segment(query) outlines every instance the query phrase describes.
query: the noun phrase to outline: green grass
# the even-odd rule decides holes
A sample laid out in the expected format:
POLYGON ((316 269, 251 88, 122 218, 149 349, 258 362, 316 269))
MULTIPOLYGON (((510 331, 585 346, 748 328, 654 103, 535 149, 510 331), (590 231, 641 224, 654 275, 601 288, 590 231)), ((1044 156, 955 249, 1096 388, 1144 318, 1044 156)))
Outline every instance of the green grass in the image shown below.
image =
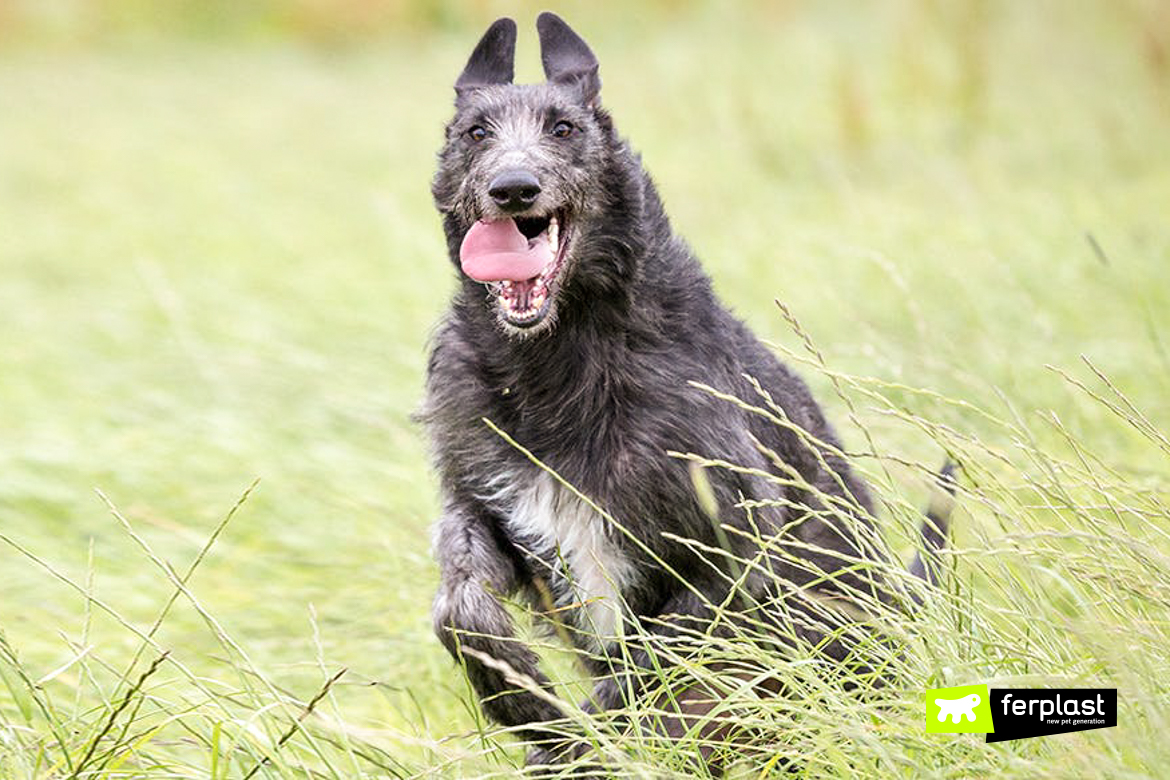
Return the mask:
MULTIPOLYGON (((436 583, 427 528, 438 507, 421 432, 408 418, 420 399, 426 341, 454 284, 427 188, 456 73, 490 13, 451 28, 376 39, 351 48, 278 41, 184 41, 153 37, 89 46, 14 46, 0 53, 0 778, 191 777, 260 778, 513 775, 521 753, 480 718, 460 674, 431 635, 428 603, 436 583)), ((708 643, 686 672, 711 685, 727 683, 705 661, 740 656, 774 668, 800 697, 759 701, 740 691, 733 717, 755 728, 758 756, 735 767, 741 776, 767 776, 775 756, 798 760, 816 777, 1146 777, 1170 763, 1165 733, 1170 717, 1170 222, 1170 85, 1159 6, 923 2, 859 6, 841 3, 729 14, 720 7, 564 10, 602 59, 603 98, 654 174, 677 226, 704 260, 722 296, 809 379, 884 500, 883 525, 900 556, 945 450, 965 465, 946 591, 915 621, 881 616, 908 652, 889 655, 900 685, 875 695, 845 694, 826 671, 739 644, 708 643), (979 681, 1005 685, 1118 686, 1119 728, 988 746, 973 737, 923 733, 920 688, 979 681)), ((593 729, 604 754, 631 774, 679 770, 685 750, 593 729)), ((532 9, 522 14, 519 76, 537 78, 532 9)), ((559 678, 573 690, 573 666, 550 649, 559 678)))

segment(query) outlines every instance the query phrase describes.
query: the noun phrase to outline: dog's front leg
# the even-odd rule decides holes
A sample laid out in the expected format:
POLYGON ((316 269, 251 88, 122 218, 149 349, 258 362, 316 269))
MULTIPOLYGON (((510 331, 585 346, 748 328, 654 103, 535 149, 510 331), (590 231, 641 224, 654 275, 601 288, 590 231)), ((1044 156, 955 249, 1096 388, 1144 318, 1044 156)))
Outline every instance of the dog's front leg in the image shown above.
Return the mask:
POLYGON ((532 685, 549 690, 549 682, 539 669, 536 655, 515 636, 513 621, 498 598, 514 594, 522 583, 515 559, 501 546, 508 543, 496 533, 491 517, 470 507, 449 508, 439 520, 436 541, 436 553, 441 573, 441 581, 432 612, 436 633, 449 652, 464 664, 469 678, 480 699, 483 710, 493 720, 507 726, 522 727, 521 736, 539 742, 549 740, 548 734, 535 726, 562 717, 557 707, 531 690, 532 685))
POLYGON ((639 699, 646 690, 647 684, 657 679, 656 669, 671 663, 660 656, 655 663, 651 656, 661 654, 662 649, 654 647, 660 641, 678 636, 682 632, 703 632, 709 628, 713 614, 711 605, 720 603, 726 596, 726 586, 708 588, 692 583, 690 587, 679 587, 675 593, 666 599, 655 615, 641 619, 642 632, 626 639, 625 652, 611 652, 611 657, 625 659, 597 681, 591 700, 584 706, 591 711, 606 711, 624 707, 639 699))
MULTIPOLYGON (((591 698, 582 704, 582 711, 596 713, 622 709, 643 700, 657 678, 656 670, 667 663, 660 655, 656 663, 651 654, 660 654, 663 649, 654 647, 660 641, 677 636, 682 630, 703 632, 710 625, 713 613, 710 605, 720 603, 726 595, 725 586, 700 587, 692 584, 691 588, 679 587, 678 591, 666 599, 659 612, 650 619, 642 621, 643 631, 639 636, 627 638, 624 649, 611 649, 609 654, 613 661, 610 671, 596 682, 591 698)), ((527 759, 529 766, 549 766, 552 773, 556 764, 576 762, 573 776, 588 778, 607 776, 590 755, 591 747, 582 735, 576 738, 566 736, 559 740, 543 744, 530 752, 527 759)), ((711 708, 698 699, 697 691, 680 688, 654 706, 658 710, 676 709, 680 712, 666 712, 656 726, 674 739, 680 738, 701 713, 711 708)), ((707 751, 701 750, 701 758, 713 776, 718 776, 722 768, 708 760, 707 751)))

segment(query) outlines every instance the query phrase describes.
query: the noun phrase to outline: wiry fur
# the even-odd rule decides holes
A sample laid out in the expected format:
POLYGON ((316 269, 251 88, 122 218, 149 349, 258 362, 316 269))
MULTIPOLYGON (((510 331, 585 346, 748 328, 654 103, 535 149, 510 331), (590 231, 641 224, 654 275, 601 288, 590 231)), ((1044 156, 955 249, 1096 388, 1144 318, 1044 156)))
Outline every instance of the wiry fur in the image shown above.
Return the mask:
MULTIPOLYGON (((555 17, 543 15, 541 33, 549 82, 536 85, 510 85, 514 24, 502 19, 485 36, 490 62, 469 61, 432 187, 453 263, 458 267, 461 240, 475 220, 502 218, 485 192, 493 174, 518 165, 536 174, 543 190, 534 211, 563 207, 571 215, 567 265, 550 314, 536 327, 520 331, 503 322, 485 287, 462 274, 450 310, 434 336, 423 416, 430 435, 444 500, 435 543, 442 579, 434 607, 435 630, 451 652, 461 657, 488 716, 545 745, 544 761, 556 753, 540 724, 562 715, 549 701, 511 683, 482 656, 494 657, 542 686, 547 684, 532 652, 519 643, 500 598, 521 594, 542 609, 546 592, 599 680, 591 706, 610 708, 621 705, 623 683, 613 676, 609 656, 624 625, 669 635, 684 621, 703 621, 728 595, 728 559, 698 557, 693 547, 666 538, 665 532, 749 559, 761 557, 753 536, 777 540, 779 549, 763 557, 775 576, 747 575, 736 603, 779 601, 778 583, 786 583, 785 605, 767 614, 785 634, 817 639, 827 628, 802 602, 876 586, 862 574, 840 574, 844 562, 875 557, 863 540, 872 508, 870 493, 835 451, 839 441, 805 385, 720 304, 696 258, 673 231, 650 178, 597 101, 596 65, 584 44, 555 17), (744 533, 722 533, 699 499, 688 464, 669 452, 693 452, 749 470, 706 469, 720 520, 744 533), (700 383, 743 398, 758 398, 750 377, 765 388, 794 429, 774 424, 693 386, 700 383), (622 524, 618 529, 485 424, 486 418, 622 524), (548 129, 562 119, 577 128, 571 139, 553 138, 548 129), (472 143, 465 134, 473 124, 491 128, 489 142, 472 143), (768 502, 749 514, 735 506, 744 500, 768 502), (833 497, 836 511, 827 511, 823 496, 833 497), (812 586, 826 572, 840 575, 812 586)), ((826 651, 841 658, 846 649, 831 644, 826 651)), ((634 650, 634 662, 646 662, 645 652, 634 650)))

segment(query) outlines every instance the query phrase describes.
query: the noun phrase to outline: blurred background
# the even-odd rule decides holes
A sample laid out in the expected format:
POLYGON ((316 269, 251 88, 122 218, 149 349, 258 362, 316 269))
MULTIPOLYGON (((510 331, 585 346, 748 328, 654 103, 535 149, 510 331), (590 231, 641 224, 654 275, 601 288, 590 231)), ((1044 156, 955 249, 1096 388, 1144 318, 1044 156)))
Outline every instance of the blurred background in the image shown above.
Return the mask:
MULTIPOLYGON (((709 268, 720 294, 759 334, 799 360, 812 360, 775 301, 784 302, 832 371, 871 378, 902 408, 996 447, 1013 441, 994 421, 1053 413, 1107 461, 1153 490, 1165 490, 1167 466, 1139 435, 1048 367, 1093 379, 1083 355, 1164 431, 1170 410, 1170 4, 1158 0, 1113 2, 885 0, 881 2, 518 3, 405 0, 0 0, 0 534, 0 624, 9 688, 0 687, 0 712, 18 735, 0 748, 12 776, 41 776, 23 762, 52 732, 100 723, 147 632, 208 683, 157 695, 155 717, 172 725, 148 750, 177 767, 202 767, 216 723, 252 724, 272 742, 285 726, 256 714, 284 694, 302 702, 338 667, 350 670, 332 691, 330 717, 408 775, 431 765, 484 767, 465 684, 430 633, 429 602, 436 581, 426 530, 437 508, 421 430, 409 420, 421 397, 427 338, 455 285, 428 186, 458 74, 483 28, 501 14, 518 20, 517 80, 539 79, 534 16, 551 6, 588 40, 601 61, 602 99, 659 184, 674 223, 709 268), (198 559, 191 597, 169 604, 174 585, 160 560, 181 572, 198 559), (50 718, 16 681, 23 673, 49 693, 50 718), (215 531, 253 480, 261 481, 220 534, 215 531)), ((917 503, 926 495, 921 471, 896 462, 939 464, 943 454, 925 431, 859 398, 852 411, 816 366, 800 365, 852 446, 891 454, 893 488, 917 503)), ((1035 441, 1063 441, 1061 429, 1046 427, 1035 441)))

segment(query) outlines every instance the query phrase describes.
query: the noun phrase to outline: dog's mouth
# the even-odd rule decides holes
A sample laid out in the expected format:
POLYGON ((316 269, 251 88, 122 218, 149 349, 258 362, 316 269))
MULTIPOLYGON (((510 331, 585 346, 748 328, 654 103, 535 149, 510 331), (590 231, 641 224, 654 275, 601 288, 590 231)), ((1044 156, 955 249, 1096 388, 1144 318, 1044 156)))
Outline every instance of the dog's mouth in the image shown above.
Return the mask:
POLYGON ((468 231, 461 246, 460 257, 463 270, 470 277, 485 284, 495 298, 504 322, 519 328, 530 328, 541 322, 550 313, 564 264, 570 228, 564 211, 541 216, 508 218, 495 221, 478 221, 468 231))

